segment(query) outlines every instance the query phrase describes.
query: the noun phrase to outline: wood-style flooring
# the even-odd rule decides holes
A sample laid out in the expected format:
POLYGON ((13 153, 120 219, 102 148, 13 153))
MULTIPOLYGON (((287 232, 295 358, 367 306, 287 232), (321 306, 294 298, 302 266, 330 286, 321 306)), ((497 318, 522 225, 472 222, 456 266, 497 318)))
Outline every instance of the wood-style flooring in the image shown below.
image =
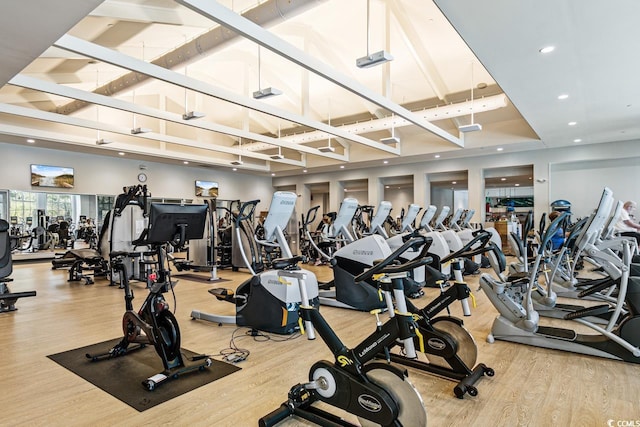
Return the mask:
MULTIPOLYGON (((276 408, 284 401, 291 386, 307 380, 309 367, 317 360, 332 358, 321 340, 307 341, 305 337, 293 339, 275 335, 269 340, 247 336, 244 329, 237 331, 236 345, 251 351, 247 360, 239 363, 240 371, 143 412, 138 412, 52 361, 45 356, 121 336, 121 317, 124 311, 123 292, 100 279, 93 285, 67 281, 67 271, 52 270, 50 262, 14 263, 12 291, 37 290, 37 297, 18 300, 16 312, 0 314, 0 341, 2 368, 0 379, 1 407, 0 426, 137 426, 148 425, 245 427, 257 425, 258 419, 276 408)), ((492 344, 486 342, 496 311, 482 292, 478 291, 478 276, 467 277, 477 301, 472 316, 463 320, 478 345, 478 360, 493 368, 497 374, 492 378, 485 377, 477 384, 479 396, 456 399, 453 394, 453 382, 409 369, 410 379, 422 396, 428 412, 428 425, 433 426, 574 426, 640 425, 640 365, 499 341, 492 344), (630 420, 636 424, 618 424, 630 420)), ((182 334, 182 346, 196 352, 215 354, 228 347, 236 326, 223 326, 189 319, 192 308, 219 314, 234 314, 234 307, 228 303, 216 301, 206 290, 218 286, 234 288, 249 277, 248 273, 219 270, 217 275, 230 281, 214 284, 181 279, 176 289, 177 303, 168 295, 169 304, 176 312, 182 334)), ((346 344, 351 347, 375 328, 375 318, 367 313, 322 306, 321 311, 346 344)), ((317 273, 319 280, 328 280, 333 272, 327 266, 304 266, 317 273)), ((136 309, 146 295, 143 285, 136 282, 136 309)), ((436 295, 437 290, 427 289, 426 295, 417 304, 424 305, 436 295)), ((301 420, 291 419, 282 424, 287 426, 308 425, 301 420)), ((452 306, 452 315, 460 315, 459 303, 452 306)))

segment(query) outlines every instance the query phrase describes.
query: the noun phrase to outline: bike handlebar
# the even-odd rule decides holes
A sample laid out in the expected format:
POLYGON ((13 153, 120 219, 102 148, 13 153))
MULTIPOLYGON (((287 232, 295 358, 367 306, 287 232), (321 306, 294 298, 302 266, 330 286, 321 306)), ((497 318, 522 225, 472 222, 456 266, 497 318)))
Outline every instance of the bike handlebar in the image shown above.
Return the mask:
POLYGON ((481 230, 477 235, 464 246, 459 250, 443 258, 440 262, 444 263, 450 260, 461 257, 470 257, 487 252, 486 245, 490 241, 491 237, 491 233, 485 230, 481 230), (471 248, 480 242, 480 246, 475 249, 471 248))
POLYGON ((395 273, 409 271, 420 266, 430 263, 433 259, 428 253, 427 236, 417 236, 407 241, 399 248, 386 258, 369 269, 358 275, 353 279, 357 282, 365 281, 371 278, 376 274, 383 273, 395 273), (420 254, 414 259, 401 264, 391 264, 395 261, 405 252, 411 247, 422 246, 420 254))

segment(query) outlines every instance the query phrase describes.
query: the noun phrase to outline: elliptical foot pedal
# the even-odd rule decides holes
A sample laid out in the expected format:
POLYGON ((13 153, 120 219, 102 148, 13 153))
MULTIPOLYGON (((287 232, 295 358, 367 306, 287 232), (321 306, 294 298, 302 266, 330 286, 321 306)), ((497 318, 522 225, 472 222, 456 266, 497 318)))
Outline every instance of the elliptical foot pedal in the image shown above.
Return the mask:
POLYGON ((569 320, 586 317, 587 316, 600 316, 607 313, 610 309, 610 306, 606 304, 596 306, 584 308, 580 310, 566 314, 564 317, 565 320, 569 320))
POLYGON ((208 292, 216 297, 216 299, 220 300, 221 301, 234 302, 235 298, 235 295, 233 290, 231 289, 219 288, 213 288, 208 290, 208 292))
POLYGON ((577 333, 574 331, 569 329, 559 328, 544 326, 539 326, 536 332, 537 334, 547 336, 552 338, 561 339, 569 341, 574 341, 577 337, 577 333))

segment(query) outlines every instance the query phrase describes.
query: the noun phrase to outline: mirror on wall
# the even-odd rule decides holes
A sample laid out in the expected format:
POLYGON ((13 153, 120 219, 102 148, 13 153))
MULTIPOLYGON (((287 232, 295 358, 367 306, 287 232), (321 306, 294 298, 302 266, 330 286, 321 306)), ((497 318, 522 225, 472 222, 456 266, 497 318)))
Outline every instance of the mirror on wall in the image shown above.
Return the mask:
POLYGON ((0 190, 0 219, 8 220, 9 217, 8 212, 8 190, 0 190))
POLYGON ((80 225, 89 220, 95 223, 98 215, 96 195, 83 195, 62 193, 8 190, 3 192, 5 201, 1 211, 6 212, 7 217, 15 232, 28 233, 32 227, 40 226, 45 228, 52 224, 65 221, 74 226, 80 225))

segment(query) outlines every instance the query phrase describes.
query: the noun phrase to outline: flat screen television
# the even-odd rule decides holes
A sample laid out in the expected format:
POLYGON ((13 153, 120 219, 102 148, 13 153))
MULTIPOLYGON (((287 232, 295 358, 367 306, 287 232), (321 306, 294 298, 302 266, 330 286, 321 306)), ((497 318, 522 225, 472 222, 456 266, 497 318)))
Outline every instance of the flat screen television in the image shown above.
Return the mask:
POLYGON ((207 197, 218 198, 218 182, 209 181, 195 180, 195 195, 198 197, 207 197))
POLYGON ((31 164, 31 185, 41 187, 69 188, 74 188, 74 169, 69 167, 64 167, 44 165, 31 164))
POLYGON ((165 203, 151 203, 149 213, 149 222, 147 240, 150 243, 155 244, 169 242, 176 242, 180 245, 191 239, 203 239, 207 210, 207 204, 195 204, 185 205, 165 203))

